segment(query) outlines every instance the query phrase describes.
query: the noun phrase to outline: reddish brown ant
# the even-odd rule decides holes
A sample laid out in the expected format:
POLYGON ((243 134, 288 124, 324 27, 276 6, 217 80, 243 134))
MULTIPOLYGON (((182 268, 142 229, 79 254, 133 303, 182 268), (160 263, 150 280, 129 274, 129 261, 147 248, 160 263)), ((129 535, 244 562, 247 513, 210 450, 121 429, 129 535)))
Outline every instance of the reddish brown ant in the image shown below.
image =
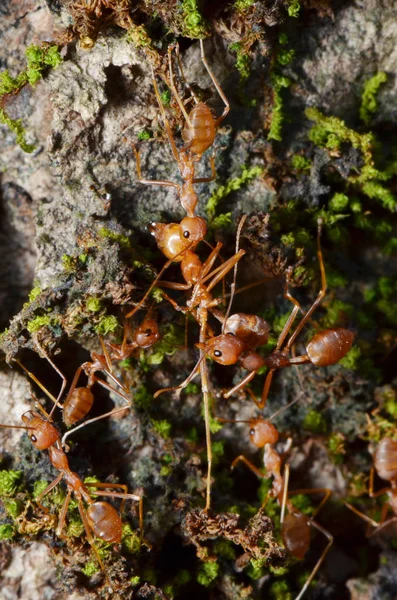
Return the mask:
POLYGON ((35 448, 41 451, 48 450, 50 461, 53 467, 59 471, 58 475, 39 495, 36 499, 37 504, 45 513, 49 512, 41 503, 42 499, 64 479, 67 487, 67 494, 61 509, 56 534, 61 537, 65 525, 68 507, 73 493, 76 499, 80 515, 88 541, 94 552, 97 560, 109 583, 109 577, 94 542, 96 537, 106 542, 116 544, 121 542, 122 534, 122 522, 119 514, 112 505, 104 501, 97 501, 92 498, 92 494, 108 497, 122 499, 121 511, 126 500, 133 500, 139 503, 139 520, 141 541, 143 534, 143 503, 142 496, 127 493, 127 486, 122 484, 93 482, 84 483, 78 475, 70 470, 67 457, 62 448, 59 431, 49 421, 49 415, 39 406, 46 416, 46 420, 35 411, 29 411, 21 416, 25 426, 0 425, 5 428, 22 428, 28 430, 30 439, 35 448), (124 492, 116 492, 106 491, 106 488, 119 488, 124 492), (90 492, 88 487, 97 488, 97 491, 90 492), (84 503, 89 506, 86 509, 84 503))
MULTIPOLYGON (((211 177, 201 178, 195 178, 195 164, 200 160, 202 155, 214 142, 217 128, 229 112, 230 106, 220 87, 205 58, 202 40, 200 40, 201 57, 204 65, 213 83, 225 104, 225 108, 221 116, 215 120, 209 107, 203 102, 199 102, 193 91, 192 95, 196 105, 188 114, 174 84, 174 80, 171 55, 173 47, 170 47, 168 52, 171 89, 185 119, 185 123, 182 133, 182 137, 186 143, 179 151, 176 145, 175 140, 163 106, 153 71, 152 72, 154 90, 174 159, 177 163, 183 183, 180 185, 170 181, 162 180, 149 180, 142 178, 140 156, 139 151, 134 147, 138 179, 142 184, 174 187, 178 192, 181 203, 190 218, 194 216, 198 198, 193 186, 199 183, 211 182, 215 177, 215 170, 214 157, 209 158, 212 172, 211 177)), ((184 77, 179 57, 179 48, 176 46, 178 60, 183 78, 184 77)))
POLYGON ((285 297, 293 303, 294 307, 279 336, 276 347, 269 356, 263 357, 254 351, 258 346, 266 342, 268 338, 269 326, 265 320, 254 315, 236 314, 228 318, 224 323, 222 334, 205 342, 201 349, 211 358, 222 365, 232 365, 239 361, 242 367, 249 371, 242 381, 224 394, 225 399, 243 388, 253 379, 260 368, 266 365, 269 369, 264 384, 260 401, 248 390, 260 410, 265 406, 274 372, 280 368, 306 363, 311 363, 317 366, 328 366, 336 363, 346 355, 352 344, 355 336, 352 331, 341 328, 327 329, 314 335, 306 346, 306 353, 300 356, 294 357, 289 356, 293 344, 315 310, 321 302, 325 295, 327 287, 326 277, 320 242, 321 226, 321 220, 319 220, 317 240, 318 246, 318 256, 320 267, 322 284, 320 292, 310 308, 306 311, 295 330, 289 337, 284 347, 284 343, 295 319, 301 308, 297 300, 290 295, 288 288, 289 276, 288 271, 285 293, 285 297))
POLYGON ((313 527, 323 534, 328 540, 328 543, 302 588, 295 600, 300 600, 306 591, 321 566, 333 543, 333 536, 316 522, 314 518, 325 504, 331 494, 331 490, 324 488, 317 488, 303 489, 288 491, 289 473, 289 465, 286 463, 284 471, 284 484, 282 497, 281 514, 281 533, 283 541, 285 547, 292 556, 299 560, 303 560, 310 546, 310 528, 313 527), (324 498, 314 512, 312 517, 310 518, 301 512, 290 502, 289 498, 291 495, 302 494, 310 495, 324 493, 324 498), (285 516, 285 507, 288 512, 285 516))
POLYGON ((368 493, 371 498, 375 498, 386 494, 389 500, 383 504, 380 520, 379 522, 372 519, 347 502, 344 503, 347 507, 376 529, 370 534, 372 536, 377 534, 392 523, 397 521, 397 488, 396 484, 397 478, 397 441, 387 437, 381 439, 375 450, 374 457, 374 467, 370 470, 369 489, 368 493), (389 481, 391 485, 374 492, 374 474, 375 470, 381 479, 389 481), (389 511, 393 512, 393 516, 386 520, 389 511))

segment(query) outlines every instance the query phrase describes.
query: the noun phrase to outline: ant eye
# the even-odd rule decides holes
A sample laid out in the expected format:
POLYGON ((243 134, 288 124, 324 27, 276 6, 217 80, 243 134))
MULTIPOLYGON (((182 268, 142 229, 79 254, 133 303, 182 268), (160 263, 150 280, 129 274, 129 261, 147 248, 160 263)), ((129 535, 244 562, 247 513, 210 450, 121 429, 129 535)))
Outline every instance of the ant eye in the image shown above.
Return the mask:
POLYGON ((144 332, 146 336, 150 336, 152 332, 150 329, 148 329, 144 332))
POLYGON ((251 429, 249 433, 251 435, 249 436, 254 436, 255 434, 255 430, 253 429, 251 429))
POLYGON ((219 350, 215 350, 214 352, 214 356, 216 357, 220 357, 222 356, 222 352, 219 350))
POLYGON ((36 442, 37 440, 36 436, 32 434, 30 437, 30 438, 32 442, 36 442))
POLYGON ((187 239, 190 237, 190 232, 187 230, 186 229, 183 233, 183 237, 187 239))

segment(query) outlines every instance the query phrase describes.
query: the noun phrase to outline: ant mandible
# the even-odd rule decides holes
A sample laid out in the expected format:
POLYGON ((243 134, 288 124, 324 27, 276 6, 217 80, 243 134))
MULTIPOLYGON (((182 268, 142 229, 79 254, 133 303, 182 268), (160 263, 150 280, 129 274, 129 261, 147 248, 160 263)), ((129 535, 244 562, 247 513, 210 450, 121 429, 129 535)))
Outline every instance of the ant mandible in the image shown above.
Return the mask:
POLYGON ((136 494, 127 493, 127 486, 122 484, 93 482, 87 483, 83 482, 79 475, 70 470, 67 457, 62 447, 58 430, 49 420, 49 416, 40 405, 41 411, 46 415, 45 419, 37 412, 32 410, 22 415, 23 426, 16 426, 0 424, 1 428, 19 428, 26 429, 29 433, 29 438, 35 448, 42 451, 47 449, 52 466, 59 471, 58 475, 39 495, 36 499, 37 504, 45 512, 49 512, 41 503, 42 499, 64 479, 67 487, 67 494, 59 514, 59 519, 56 533, 60 538, 65 525, 68 507, 73 493, 76 500, 80 515, 88 541, 94 552, 97 560, 110 585, 108 574, 94 542, 96 537, 108 543, 116 544, 121 542, 122 534, 122 521, 120 515, 112 505, 105 501, 97 501, 92 498, 92 494, 113 498, 122 498, 121 513, 125 500, 133 500, 139 503, 139 513, 140 535, 142 542, 143 536, 143 497, 136 494), (105 491, 106 489, 117 488, 125 491, 121 492, 105 491), (98 489, 90 494, 89 487, 98 489), (84 504, 89 505, 86 509, 84 504))
POLYGON ((276 347, 269 356, 263 357, 254 351, 258 346, 266 342, 268 338, 269 326, 265 320, 254 315, 236 314, 229 317, 224 323, 222 334, 206 341, 202 348, 205 353, 216 362, 223 365, 232 365, 239 361, 242 367, 250 371, 243 380, 225 393, 223 397, 228 398, 233 394, 246 386, 251 381, 262 366, 267 366, 269 370, 266 376, 262 391, 261 399, 259 402, 248 387, 247 389, 260 410, 265 406, 274 373, 277 369, 305 363, 310 363, 316 366, 328 366, 336 363, 343 358, 350 349, 355 336, 352 331, 342 328, 327 329, 314 335, 306 346, 306 353, 300 356, 294 357, 289 356, 293 344, 307 322, 326 294, 327 286, 326 277, 320 242, 322 220, 319 218, 317 235, 318 253, 322 282, 320 291, 316 299, 308 310, 304 313, 300 322, 283 347, 285 341, 296 317, 301 308, 297 300, 292 297, 288 288, 290 272, 287 272, 287 279, 285 292, 284 296, 295 305, 278 338, 276 347))

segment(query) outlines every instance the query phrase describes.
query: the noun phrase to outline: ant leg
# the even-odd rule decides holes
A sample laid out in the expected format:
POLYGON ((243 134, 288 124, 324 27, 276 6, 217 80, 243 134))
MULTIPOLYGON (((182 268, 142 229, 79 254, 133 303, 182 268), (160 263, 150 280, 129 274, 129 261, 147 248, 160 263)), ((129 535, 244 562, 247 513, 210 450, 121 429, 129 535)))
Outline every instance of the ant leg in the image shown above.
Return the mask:
MULTIPOLYGON (((228 304, 222 328, 222 333, 224 333, 224 329, 228 318, 231 311, 231 308, 233 303, 236 286, 238 267, 238 261, 236 261, 234 265, 233 278, 232 283, 230 287, 231 292, 230 295, 229 304, 228 304)), ((247 216, 245 213, 240 220, 238 226, 236 234, 235 255, 236 257, 239 253, 240 249, 240 242, 241 232, 244 226, 247 216)))
POLYGON ((151 66, 153 85, 157 101, 162 117, 167 136, 170 144, 172 153, 175 160, 179 165, 180 160, 180 156, 166 115, 161 99, 158 88, 153 69, 151 66))
MULTIPOLYGON (((321 275, 321 288, 316 299, 311 306, 303 316, 301 320, 296 329, 290 337, 286 345, 285 349, 289 350, 302 329, 308 321, 315 310, 321 302, 326 294, 327 288, 327 283, 325 270, 320 240, 321 235, 322 221, 321 217, 318 221, 318 225, 317 242, 318 248, 317 252, 319 263, 321 275)), ((293 308, 298 310, 296 306, 293 308)))
POLYGON ((324 496, 320 503, 313 513, 312 518, 314 518, 320 511, 328 500, 332 493, 332 490, 325 488, 309 488, 305 489, 296 489, 289 492, 288 496, 300 494, 310 495, 319 494, 324 494, 324 496))
POLYGON ((211 175, 210 177, 200 178, 194 178, 192 181, 193 184, 202 183, 207 183, 212 181, 216 179, 216 178, 215 158, 214 153, 210 158, 211 175))
MULTIPOLYGON (((122 489, 126 495, 128 493, 128 489, 127 485, 123 484, 113 483, 89 482, 87 482, 83 484, 88 487, 105 488, 111 488, 122 489)), ((120 507, 120 513, 124 512, 123 511, 126 499, 123 499, 121 504, 120 507)), ((99 495, 101 495, 101 492, 98 492, 99 495)))
POLYGON ((233 470, 239 462, 243 462, 255 475, 261 478, 267 478, 267 474, 264 473, 243 455, 239 455, 232 463, 231 468, 233 470))
MULTIPOLYGON (((56 407, 57 403, 57 400, 37 378, 34 374, 29 371, 18 359, 14 359, 14 363, 15 362, 25 371, 29 378, 33 380, 38 386, 54 404, 56 407)), ((63 405, 62 405, 57 404, 62 408, 63 405)))
POLYGON ((300 600, 308 588, 316 574, 321 566, 329 551, 333 543, 333 536, 329 532, 314 521, 310 519, 310 524, 323 534, 328 540, 328 543, 317 563, 311 573, 297 597, 296 600, 300 600))
POLYGON ((200 39, 200 46, 201 58, 204 65, 218 93, 223 101, 225 105, 224 110, 222 114, 215 122, 218 127, 227 115, 230 109, 230 105, 214 74, 208 64, 205 56, 203 44, 203 40, 200 39))
MULTIPOLYGON (((225 393, 223 395, 224 398, 228 398, 236 392, 245 387, 255 376, 257 372, 257 370, 252 370, 254 371, 249 372, 241 381, 232 388, 225 393)), ((258 408, 261 408, 260 403, 259 404, 255 398, 256 405, 257 403, 258 408)))
POLYGON ((156 391, 153 397, 156 398, 161 394, 165 392, 172 391, 177 391, 180 396, 181 391, 186 387, 199 371, 201 363, 202 363, 205 357, 205 353, 203 356, 200 353, 200 358, 191 372, 187 378, 179 385, 161 389, 156 391))
POLYGON ((372 519, 357 509, 357 508, 350 504, 346 502, 343 504, 358 516, 374 527, 376 528, 379 526, 378 522, 372 519))
POLYGON ((283 524, 285 515, 285 509, 287 505, 288 501, 288 488, 289 480, 290 468, 288 463, 286 463, 284 467, 283 480, 282 501, 281 505, 280 520, 281 525, 283 524))
POLYGON ((201 282, 204 282, 211 277, 213 277, 207 287, 208 292, 212 290, 218 282, 222 280, 225 276, 235 265, 247 252, 244 250, 239 250, 239 252, 227 260, 213 271, 206 276, 201 282))
POLYGON ((155 185, 167 187, 174 187, 180 194, 180 186, 176 183, 164 180, 150 180, 142 178, 141 167, 141 163, 140 154, 139 150, 134 147, 133 146, 133 150, 135 155, 136 162, 137 178, 140 183, 146 185, 155 185))
MULTIPOLYGON (((211 482, 212 460, 211 432, 210 425, 211 420, 210 407, 209 384, 209 379, 205 351, 201 346, 200 350, 199 366, 201 375, 201 382, 203 398, 206 442, 207 458, 207 482, 205 512, 209 510, 211 505, 211 482)), ((200 324, 200 329, 199 342, 202 347, 202 345, 206 343, 208 311, 205 309, 199 311, 198 320, 200 324)))
POLYGON ((62 533, 66 520, 67 511, 69 506, 70 501, 72 492, 71 490, 68 490, 67 495, 63 504, 59 517, 58 525, 56 531, 57 536, 61 537, 62 533))
POLYGON ((88 425, 100 420, 125 411, 127 407, 122 407, 116 408, 106 413, 94 418, 87 420, 66 432, 63 436, 61 442, 62 447, 65 447, 67 438, 76 431, 85 427, 88 425))
POLYGON ((41 503, 42 499, 53 489, 58 485, 63 478, 65 474, 61 473, 60 473, 35 499, 35 500, 38 505, 44 512, 48 512, 48 508, 47 510, 41 503))
POLYGON ((386 487, 381 489, 376 492, 373 491, 374 483, 374 474, 375 470, 372 466, 370 473, 369 485, 369 489, 368 493, 371 498, 375 498, 383 495, 388 492, 391 488, 390 487, 386 487))
MULTIPOLYGON (((187 80, 185 76, 180 56, 179 45, 177 42, 174 47, 176 56, 177 58, 179 68, 181 73, 181 77, 187 88, 188 88, 189 92, 193 98, 195 103, 198 104, 199 100, 193 89, 187 80)), ((172 46, 171 49, 172 51, 172 46)))
POLYGON ((285 324, 278 338, 276 348, 277 352, 281 347, 284 341, 290 330, 293 323, 297 316, 298 312, 302 310, 300 305, 298 301, 290 294, 289 289, 289 283, 292 271, 289 267, 286 274, 286 280, 284 292, 284 297, 292 303, 294 307, 285 324))
MULTIPOLYGON (((386 520, 382 523, 379 524, 369 537, 374 537, 372 536, 376 535, 385 528, 389 526, 392 523, 397 521, 397 517, 391 517, 390 519, 386 520)), ((387 505, 386 507, 388 511, 390 507, 390 505, 387 505)))
POLYGON ((174 78, 172 64, 172 58, 171 54, 172 50, 172 46, 168 46, 168 51, 169 71, 170 77, 170 84, 171 90, 175 98, 184 117, 186 122, 191 129, 192 127, 192 123, 190 118, 187 112, 180 96, 177 90, 174 82, 174 78))

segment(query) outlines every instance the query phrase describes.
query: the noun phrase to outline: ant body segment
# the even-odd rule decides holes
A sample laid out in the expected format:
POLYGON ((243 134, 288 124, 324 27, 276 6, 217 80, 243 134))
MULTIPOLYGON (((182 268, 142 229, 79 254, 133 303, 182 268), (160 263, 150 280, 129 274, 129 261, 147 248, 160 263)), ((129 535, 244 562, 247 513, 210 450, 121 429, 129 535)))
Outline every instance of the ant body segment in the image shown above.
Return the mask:
POLYGON ((385 437, 380 440, 374 454, 374 467, 370 470, 369 489, 368 493, 371 498, 375 498, 386 494, 388 499, 383 505, 379 523, 372 519, 347 502, 344 502, 346 506, 375 529, 371 534, 371 537, 377 534, 392 523, 397 521, 397 488, 396 484, 397 478, 397 441, 390 438, 385 437), (381 479, 391 482, 389 486, 374 492, 374 474, 375 470, 381 479), (386 520, 389 511, 393 512, 393 516, 386 520))
POLYGON ((67 487, 67 494, 60 512, 56 533, 60 538, 65 525, 68 507, 73 493, 77 502, 78 508, 87 539, 93 550, 97 560, 108 581, 107 571, 97 550, 94 543, 96 537, 106 542, 115 544, 120 543, 122 536, 122 522, 119 514, 113 506, 107 502, 94 500, 92 494, 113 498, 118 498, 122 499, 121 511, 126 500, 133 500, 139 503, 139 517, 141 540, 143 535, 143 496, 127 493, 127 486, 120 484, 93 482, 84 483, 78 474, 70 470, 68 459, 62 447, 59 432, 49 420, 49 415, 40 407, 47 417, 46 420, 35 411, 29 411, 22 416, 23 426, 0 425, 5 428, 22 428, 28 430, 29 438, 35 448, 41 451, 47 450, 51 464, 60 474, 42 491, 36 499, 37 504, 45 513, 49 512, 41 503, 42 499, 64 479, 67 487), (105 491, 111 488, 117 488, 124 491, 120 492, 105 491), (97 488, 96 492, 90 492, 88 487, 97 488))

